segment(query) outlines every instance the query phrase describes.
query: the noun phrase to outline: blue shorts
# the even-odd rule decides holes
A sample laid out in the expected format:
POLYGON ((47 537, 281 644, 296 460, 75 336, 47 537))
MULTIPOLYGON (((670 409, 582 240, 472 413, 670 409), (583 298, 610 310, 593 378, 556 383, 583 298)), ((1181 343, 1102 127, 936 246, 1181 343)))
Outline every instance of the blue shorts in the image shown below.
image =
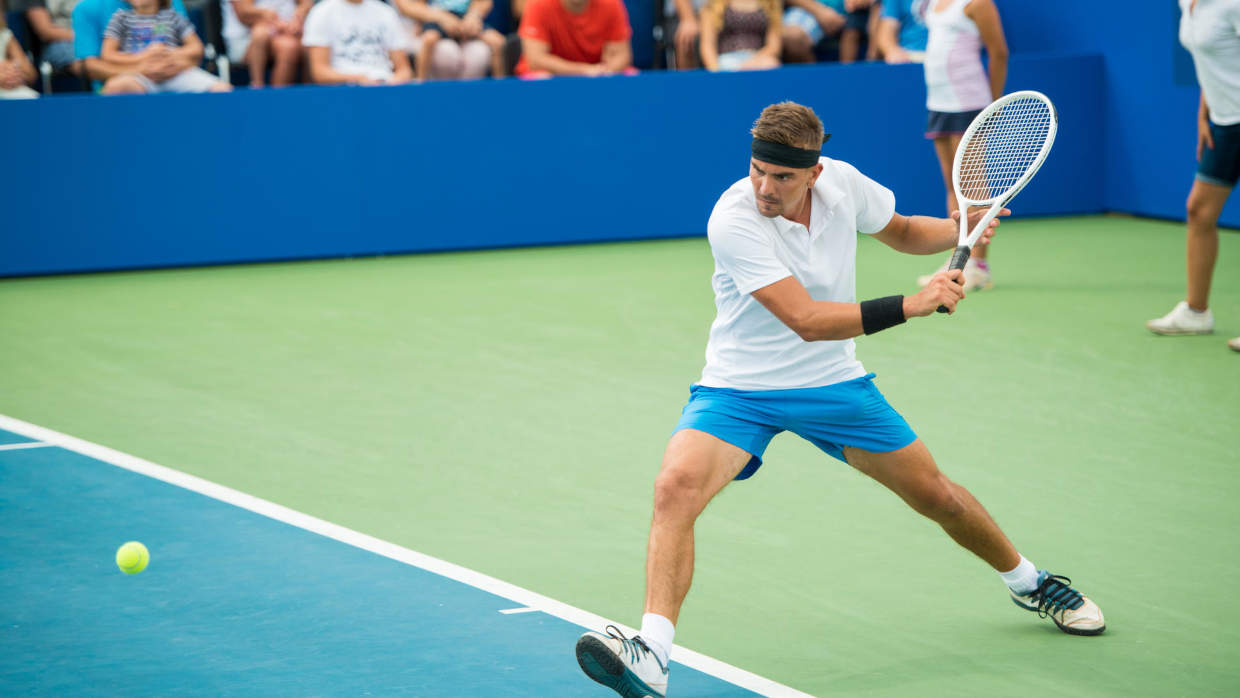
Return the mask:
POLYGON ((1240 179, 1240 123, 1226 126, 1220 126, 1210 121, 1210 130, 1215 148, 1204 148, 1196 177, 1203 181, 1225 187, 1234 187, 1240 179))
POLYGON ((925 134, 926 138, 931 139, 948 135, 961 135, 966 131, 973 120, 981 111, 981 109, 961 112, 948 112, 928 111, 927 124, 925 134))
POLYGON ((835 458, 846 462, 842 447, 849 446, 872 452, 889 452, 905 447, 918 438, 906 422, 887 402, 872 380, 875 373, 863 377, 823 387, 764 391, 752 391, 694 385, 675 431, 690 428, 708 433, 751 454, 751 460, 735 479, 742 480, 752 476, 762 464, 762 454, 772 438, 784 430, 795 433, 835 458))

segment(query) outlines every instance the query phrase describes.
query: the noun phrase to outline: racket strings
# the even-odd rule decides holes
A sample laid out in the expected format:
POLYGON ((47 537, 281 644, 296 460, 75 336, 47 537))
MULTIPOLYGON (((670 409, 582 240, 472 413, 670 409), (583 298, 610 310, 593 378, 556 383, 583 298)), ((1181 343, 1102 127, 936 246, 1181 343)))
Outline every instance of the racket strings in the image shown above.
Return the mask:
POLYGON ((1042 100, 1031 97, 1015 100, 989 115, 971 135, 967 143, 963 143, 958 180, 961 194, 973 201, 982 202, 998 198, 1018 183, 1038 160, 1050 136, 1054 119, 1052 108, 1042 100))

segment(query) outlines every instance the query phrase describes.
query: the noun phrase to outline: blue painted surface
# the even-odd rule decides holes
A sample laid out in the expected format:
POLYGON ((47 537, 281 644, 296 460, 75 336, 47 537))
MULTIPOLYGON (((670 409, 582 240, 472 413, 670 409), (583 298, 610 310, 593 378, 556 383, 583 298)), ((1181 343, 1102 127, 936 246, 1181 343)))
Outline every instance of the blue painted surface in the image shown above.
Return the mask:
MULTIPOLYGON (((459 697, 612 695, 579 672, 572 650, 580 627, 542 613, 499 614, 513 602, 410 566, 308 532, 171 485, 56 448, 0 452, 0 597, 4 612, 0 632, 0 695, 45 696, 103 695, 304 696, 327 695, 394 695, 459 697), (126 576, 115 567, 113 556, 118 545, 130 539, 142 540, 151 551, 150 567, 140 575, 126 576)), ((682 666, 673 665, 676 696, 746 696, 754 694, 682 666)))
MULTIPOLYGON (((26 136, 10 141, 5 156, 32 168, 0 168, 0 208, 9 217, 0 235, 0 276, 28 274, 701 235, 718 194, 747 174, 751 124, 764 106, 787 98, 813 106, 834 136, 823 152, 848 161, 895 192, 900 212, 943 215, 946 194, 932 146, 925 138, 924 86, 920 67, 869 64, 792 67, 773 72, 720 74, 661 72, 628 77, 430 84, 383 88, 318 87, 212 95, 168 95, 120 98, 67 97, 2 106, 4 130, 26 136)), ((1102 64, 1098 56, 1059 54, 1013 59, 1010 89, 1037 88, 1049 94, 1059 106, 1063 124, 1055 151, 1015 206, 1017 215, 1093 213, 1102 210, 1100 119, 1102 64)))
POLYGON ((25 436, 0 429, 0 445, 33 442, 36 440, 25 436))

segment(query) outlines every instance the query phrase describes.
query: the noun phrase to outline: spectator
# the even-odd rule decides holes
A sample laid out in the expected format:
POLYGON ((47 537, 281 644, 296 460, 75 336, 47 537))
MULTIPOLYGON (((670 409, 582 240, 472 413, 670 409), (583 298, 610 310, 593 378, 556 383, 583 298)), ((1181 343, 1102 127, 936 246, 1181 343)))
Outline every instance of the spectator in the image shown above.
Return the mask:
POLYGON ((493 0, 416 0, 406 0, 404 11, 422 24, 417 63, 417 77, 422 81, 433 77, 443 79, 473 79, 485 76, 489 67, 493 76, 501 77, 505 74, 504 55, 505 38, 500 32, 484 23, 484 19, 491 10, 493 0))
POLYGON ((309 63, 312 80, 319 84, 344 84, 373 85, 406 83, 414 78, 407 52, 411 49, 408 36, 395 9, 380 0, 323 0, 313 7, 306 20, 303 41, 309 52, 309 63))
POLYGON ((117 9, 104 31, 101 57, 110 64, 137 68, 147 57, 169 54, 190 65, 161 80, 152 79, 139 72, 126 72, 109 78, 103 86, 102 94, 131 94, 177 92, 218 92, 231 91, 232 87, 198 66, 202 56, 203 46, 189 20, 172 10, 169 0, 133 0, 132 9, 117 9))
POLYGON ((527 0, 519 31, 522 41, 523 54, 515 71, 517 75, 533 78, 555 75, 573 75, 596 76, 637 72, 632 67, 631 32, 626 9, 621 0, 527 0))
MULTIPOLYGON (((1192 57, 1201 92, 1198 109, 1196 154, 1199 165, 1186 203, 1187 225, 1186 255, 1187 279, 1186 295, 1167 315, 1146 322, 1147 329, 1162 335, 1196 335, 1213 333, 1214 323, 1209 298, 1219 247, 1218 220, 1229 197, 1240 178, 1240 75, 1236 68, 1240 55, 1240 0, 1221 2, 1204 2, 1200 0, 1179 0, 1181 13, 1179 39, 1192 57)), ((1240 336, 1228 340, 1228 347, 1240 353, 1240 336)))
MULTIPOLYGON (((993 100, 1002 95, 1007 73, 1008 51, 999 14, 993 0, 931 0, 924 15, 929 34, 924 64, 928 115, 926 137, 933 140, 946 190, 948 214, 958 208, 950 178, 953 160, 962 135, 976 115, 993 100), (982 64, 980 52, 983 44, 989 56, 989 74, 982 64)), ((964 271, 965 290, 986 289, 994 286, 987 258, 991 245, 974 249, 964 271)), ((930 283, 934 274, 919 277, 918 282, 922 287, 930 283)))
POLYGON ((701 12, 701 57, 704 67, 712 71, 757 70, 775 68, 780 65, 781 11, 779 0, 709 0, 701 12))
POLYGON ((924 62, 928 33, 925 23, 926 8, 932 0, 884 0, 882 7, 882 17, 875 36, 875 43, 882 58, 886 63, 893 64, 914 62, 919 63, 924 62))
POLYGON ((831 38, 838 37, 846 26, 847 20, 843 13, 843 0, 787 0, 788 7, 783 18, 782 38, 783 58, 786 63, 813 63, 816 59, 815 50, 819 43, 831 38))
POLYGON ((699 67, 700 57, 699 43, 701 30, 700 13, 707 0, 665 0, 664 8, 663 37, 671 37, 676 68, 684 70, 699 67))
POLYGON ((4 12, 0 10, 0 99, 19 99, 38 98, 38 93, 30 87, 37 78, 37 73, 21 46, 5 23, 4 12))
POLYGON ((249 68, 250 88, 262 88, 266 83, 267 64, 272 62, 271 85, 277 87, 290 85, 295 81, 302 53, 301 36, 306 16, 314 4, 313 0, 223 0, 223 34, 230 60, 236 63, 245 63, 249 68))
MULTIPOLYGON (((80 63, 82 71, 98 84, 114 76, 136 72, 156 83, 163 82, 188 68, 198 66, 200 59, 181 52, 152 51, 139 63, 114 64, 101 57, 104 30, 117 10, 131 8, 129 4, 120 0, 79 0, 73 11, 74 55, 80 63)), ((172 0, 171 8, 184 18, 185 10, 182 0, 172 0)))
POLYGON ((38 58, 49 63, 55 71, 66 71, 80 76, 80 66, 76 61, 74 55, 74 34, 72 28, 72 12, 78 0, 26 0, 13 8, 24 11, 24 15, 32 30, 42 44, 38 58))

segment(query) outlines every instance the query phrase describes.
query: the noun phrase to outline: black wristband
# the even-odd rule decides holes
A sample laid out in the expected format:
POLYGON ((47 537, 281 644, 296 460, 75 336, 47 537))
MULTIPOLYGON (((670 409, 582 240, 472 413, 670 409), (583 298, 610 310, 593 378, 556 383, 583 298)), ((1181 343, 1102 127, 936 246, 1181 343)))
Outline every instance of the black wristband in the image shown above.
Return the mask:
POLYGON ((860 307, 863 330, 866 335, 872 334, 902 323, 906 321, 903 309, 903 295, 894 295, 860 302, 860 307))

